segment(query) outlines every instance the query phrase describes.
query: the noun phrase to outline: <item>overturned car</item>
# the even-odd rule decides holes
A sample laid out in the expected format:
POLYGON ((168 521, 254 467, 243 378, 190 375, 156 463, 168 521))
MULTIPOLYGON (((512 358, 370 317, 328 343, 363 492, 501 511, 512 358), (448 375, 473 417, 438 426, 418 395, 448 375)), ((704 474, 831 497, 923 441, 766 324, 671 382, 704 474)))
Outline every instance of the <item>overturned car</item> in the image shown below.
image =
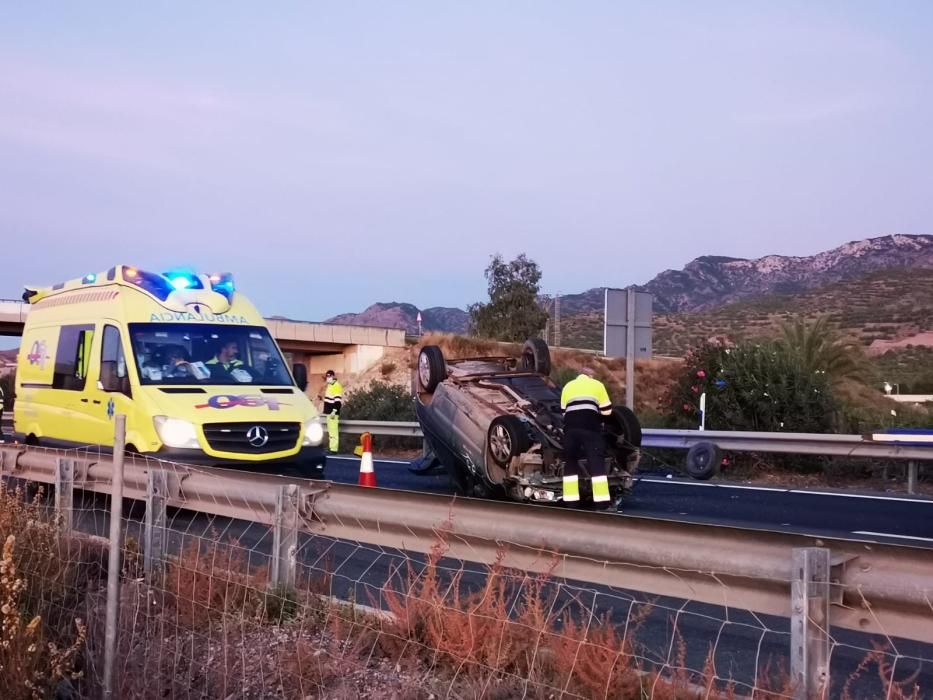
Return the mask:
MULTIPOLYGON (((416 374, 417 388, 416 412, 429 452, 416 472, 425 473, 444 467, 457 493, 482 497, 501 496, 520 501, 553 502, 561 501, 564 463, 563 442, 563 417, 560 405, 560 389, 549 377, 551 366, 549 347, 543 340, 535 338, 526 342, 520 359, 505 357, 481 357, 447 360, 438 346, 424 346, 419 355, 416 374)), ((606 465, 613 502, 617 504, 632 488, 634 472, 640 459, 641 429, 636 416, 624 406, 618 406, 603 420, 606 445, 606 465)), ((581 460, 584 476, 580 482, 582 498, 590 499, 590 480, 585 476, 586 462, 581 460)))

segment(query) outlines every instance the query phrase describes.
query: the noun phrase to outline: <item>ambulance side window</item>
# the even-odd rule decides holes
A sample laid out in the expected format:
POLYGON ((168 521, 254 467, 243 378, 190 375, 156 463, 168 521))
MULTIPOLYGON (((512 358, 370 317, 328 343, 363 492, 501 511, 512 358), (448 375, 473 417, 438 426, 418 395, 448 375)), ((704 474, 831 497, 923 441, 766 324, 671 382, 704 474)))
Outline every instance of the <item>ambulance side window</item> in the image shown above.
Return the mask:
POLYGON ((61 327, 56 354, 52 388, 79 391, 84 389, 90 362, 90 353, 94 332, 94 325, 71 325, 61 327))
POLYGON ((105 390, 119 392, 130 395, 130 389, 125 358, 119 329, 111 325, 105 325, 102 338, 101 357, 100 378, 105 390))

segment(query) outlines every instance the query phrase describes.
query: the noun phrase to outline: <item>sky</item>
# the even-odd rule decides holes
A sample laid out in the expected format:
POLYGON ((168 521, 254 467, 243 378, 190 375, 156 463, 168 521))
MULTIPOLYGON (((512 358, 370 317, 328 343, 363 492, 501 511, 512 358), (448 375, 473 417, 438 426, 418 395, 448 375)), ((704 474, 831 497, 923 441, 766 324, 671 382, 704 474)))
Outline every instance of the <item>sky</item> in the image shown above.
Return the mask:
POLYGON ((0 6, 0 298, 19 298, 24 284, 45 285, 124 263, 159 272, 182 264, 206 271, 228 270, 263 313, 317 321, 382 300, 463 307, 486 296, 483 271, 492 255, 529 254, 543 269, 542 292, 572 293, 596 286, 641 283, 704 254, 756 257, 767 254, 807 255, 872 235, 933 233, 933 41, 933 3, 922 0, 895 2, 510 2, 123 2, 59 3, 35 1, 0 6))

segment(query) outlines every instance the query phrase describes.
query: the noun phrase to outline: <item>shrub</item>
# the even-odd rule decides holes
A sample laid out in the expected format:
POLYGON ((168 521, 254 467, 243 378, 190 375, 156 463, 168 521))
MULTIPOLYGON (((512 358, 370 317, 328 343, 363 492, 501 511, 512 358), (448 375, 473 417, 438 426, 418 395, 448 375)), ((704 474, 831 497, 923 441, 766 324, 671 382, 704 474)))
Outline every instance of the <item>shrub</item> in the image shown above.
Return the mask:
POLYGON ((267 601, 263 593, 267 583, 267 570, 262 568, 254 572, 249 571, 246 551, 234 541, 224 544, 210 540, 202 541, 196 538, 189 541, 176 560, 168 562, 166 573, 166 590, 174 601, 178 623, 190 628, 198 628, 229 615, 256 620, 262 619, 269 605, 270 614, 278 614, 272 607, 272 600, 267 601))
POLYGON ((561 388, 570 381, 577 377, 580 371, 571 367, 563 366, 553 366, 551 373, 551 379, 561 388))
POLYGON ((663 401, 673 424, 688 427, 698 426, 700 397, 706 392, 706 427, 710 429, 780 432, 830 432, 836 426, 838 406, 828 375, 820 371, 809 371, 796 355, 777 343, 744 343, 731 348, 707 343, 694 350, 688 357, 682 374, 663 401))
POLYGON ((390 376, 397 369, 397 365, 393 362, 383 362, 380 368, 380 371, 383 377, 386 378, 390 376))
POLYGON ((10 534, 4 543, 0 560, 0 621, 0 678, 4 678, 5 700, 45 697, 52 696, 59 681, 70 678, 79 678, 80 674, 74 673, 75 662, 84 645, 86 628, 80 619, 75 619, 76 637, 70 645, 61 649, 47 639, 41 616, 24 617, 21 611, 22 599, 27 583, 18 572, 14 553, 16 537, 10 534))
POLYGON ((348 420, 407 421, 414 421, 416 417, 414 409, 413 397, 401 386, 376 380, 367 387, 355 391, 349 394, 341 410, 341 418, 348 420))
POLYGON ((84 648, 87 627, 74 614, 79 608, 79 598, 93 577, 83 567, 87 552, 79 541, 63 538, 57 523, 47 517, 40 493, 31 503, 23 501, 23 490, 10 491, 0 482, 0 541, 3 545, 0 561, 0 681, 4 699, 52 697, 60 682, 81 677, 74 669, 84 648))

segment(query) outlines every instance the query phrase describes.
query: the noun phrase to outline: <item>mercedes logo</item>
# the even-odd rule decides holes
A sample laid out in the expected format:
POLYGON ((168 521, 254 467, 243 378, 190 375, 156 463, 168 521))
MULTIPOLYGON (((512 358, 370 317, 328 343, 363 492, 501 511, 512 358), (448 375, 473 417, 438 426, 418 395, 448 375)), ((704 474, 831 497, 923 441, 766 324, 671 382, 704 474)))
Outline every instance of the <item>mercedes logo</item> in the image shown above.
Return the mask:
POLYGON ((267 429, 261 426, 253 426, 247 431, 246 435, 247 439, 251 446, 258 448, 265 446, 268 441, 269 437, 267 429))

